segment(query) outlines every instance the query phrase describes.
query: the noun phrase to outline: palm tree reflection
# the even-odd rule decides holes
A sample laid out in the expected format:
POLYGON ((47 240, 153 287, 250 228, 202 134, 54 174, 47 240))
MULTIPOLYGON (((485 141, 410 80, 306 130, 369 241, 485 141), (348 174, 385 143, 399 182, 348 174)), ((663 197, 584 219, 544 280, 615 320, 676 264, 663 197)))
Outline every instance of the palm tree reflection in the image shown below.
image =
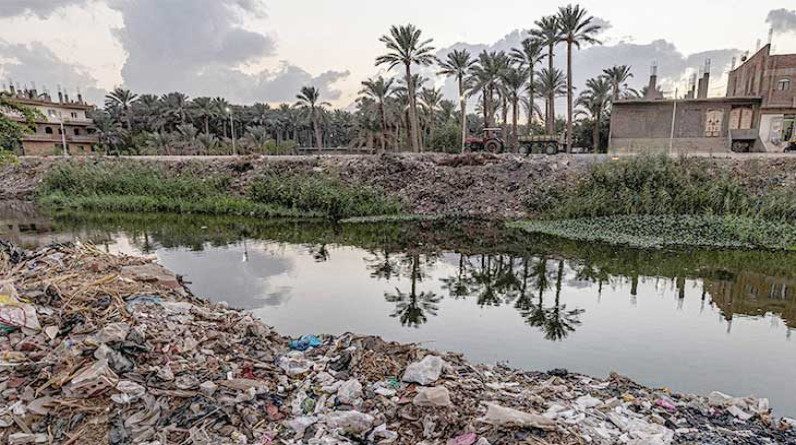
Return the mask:
MULTIPOLYGON (((438 304, 442 298, 431 292, 417 292, 417 284, 422 281, 425 276, 421 267, 421 258, 419 254, 411 254, 404 257, 400 262, 402 266, 408 270, 408 275, 411 284, 409 293, 402 292, 397 287, 394 294, 389 293, 385 293, 385 301, 395 304, 395 309, 390 316, 399 319, 402 325, 416 328, 428 321, 427 313, 433 316, 437 316, 438 304)), ((425 262, 428 264, 434 263, 432 259, 427 257, 425 262)))

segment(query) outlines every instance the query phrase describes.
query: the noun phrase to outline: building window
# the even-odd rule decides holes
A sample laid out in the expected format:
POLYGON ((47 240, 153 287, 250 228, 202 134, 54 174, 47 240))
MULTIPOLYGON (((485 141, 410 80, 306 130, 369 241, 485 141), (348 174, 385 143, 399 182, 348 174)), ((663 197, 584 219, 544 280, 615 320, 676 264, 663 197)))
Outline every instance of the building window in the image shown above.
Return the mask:
POLYGON ((50 127, 45 127, 45 133, 48 134, 53 134, 53 129, 50 127))
POLYGON ((80 134, 80 130, 79 128, 75 128, 74 131, 74 135, 79 136, 80 134))
POLYGON ((63 130, 59 128, 58 131, 59 136, 61 134, 63 134, 62 131, 63 130))
POLYGON ((55 117, 57 116, 56 111, 52 109, 48 109, 48 116, 51 117, 55 117))
POLYGON ((71 117, 75 119, 77 119, 78 116, 76 112, 71 112, 71 117))
POLYGON ((790 90, 791 80, 786 78, 784 79, 780 79, 777 83, 776 90, 779 91, 786 91, 790 90))

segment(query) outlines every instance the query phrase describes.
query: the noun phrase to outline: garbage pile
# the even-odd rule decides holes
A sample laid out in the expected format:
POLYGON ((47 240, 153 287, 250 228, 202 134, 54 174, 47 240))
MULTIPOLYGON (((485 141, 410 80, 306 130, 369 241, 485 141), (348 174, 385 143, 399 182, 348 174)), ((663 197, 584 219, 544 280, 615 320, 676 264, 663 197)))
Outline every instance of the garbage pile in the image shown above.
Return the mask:
POLYGON ((766 399, 736 398, 718 392, 704 398, 644 387, 618 375, 602 380, 562 371, 526 372, 499 365, 472 365, 457 354, 443 354, 370 337, 348 334, 336 337, 308 335, 295 339, 283 338, 249 314, 194 297, 177 276, 146 258, 109 255, 89 245, 54 245, 29 253, 0 242, 0 441, 11 444, 311 444, 444 444, 448 445, 549 444, 796 443, 796 420, 773 418, 766 399))

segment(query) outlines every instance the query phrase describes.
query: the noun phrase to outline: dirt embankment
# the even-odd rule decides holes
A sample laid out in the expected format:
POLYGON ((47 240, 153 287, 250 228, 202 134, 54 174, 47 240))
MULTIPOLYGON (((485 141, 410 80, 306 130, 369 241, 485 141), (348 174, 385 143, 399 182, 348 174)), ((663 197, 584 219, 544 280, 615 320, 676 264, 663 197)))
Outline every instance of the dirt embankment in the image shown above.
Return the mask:
MULTIPOLYGON (((349 156, 218 159, 136 159, 128 158, 74 159, 69 162, 159 163, 176 173, 189 170, 198 175, 218 173, 228 174, 233 177, 230 194, 241 194, 256 175, 270 171, 297 171, 336 177, 348 184, 363 184, 379 188, 389 195, 403 198, 412 214, 474 215, 516 218, 533 214, 553 196, 564 192, 584 176, 592 164, 599 162, 613 162, 609 156, 542 156, 520 157, 512 155, 455 155, 425 154, 415 155, 349 156)), ((757 194, 779 186, 796 186, 796 156, 792 158, 781 157, 761 158, 703 158, 705 169, 717 175, 729 174, 757 194)), ((0 199, 31 199, 38 183, 53 166, 66 161, 59 159, 22 159, 18 165, 0 168, 0 199)))

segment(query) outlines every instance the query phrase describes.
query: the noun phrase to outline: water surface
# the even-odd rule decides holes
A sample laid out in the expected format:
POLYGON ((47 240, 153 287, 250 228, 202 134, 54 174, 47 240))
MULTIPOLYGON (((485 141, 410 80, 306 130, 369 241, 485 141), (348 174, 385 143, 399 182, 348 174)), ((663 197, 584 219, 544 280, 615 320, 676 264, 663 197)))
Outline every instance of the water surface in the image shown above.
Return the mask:
POLYGON ((680 392, 707 393, 715 389, 735 395, 769 396, 779 414, 796 416, 796 345, 791 337, 796 321, 796 254, 736 251, 640 251, 528 236, 491 223, 472 221, 399 224, 364 224, 339 226, 319 222, 275 221, 159 215, 76 215, 47 218, 28 205, 0 207, 0 236, 31 247, 52 241, 86 240, 112 251, 155 254, 161 263, 184 276, 195 293, 251 311, 286 335, 353 332, 378 335, 390 340, 421 343, 428 348, 461 352, 474 362, 507 362, 513 366, 538 370, 561 368, 601 377, 614 370, 647 385, 664 386, 680 392))

